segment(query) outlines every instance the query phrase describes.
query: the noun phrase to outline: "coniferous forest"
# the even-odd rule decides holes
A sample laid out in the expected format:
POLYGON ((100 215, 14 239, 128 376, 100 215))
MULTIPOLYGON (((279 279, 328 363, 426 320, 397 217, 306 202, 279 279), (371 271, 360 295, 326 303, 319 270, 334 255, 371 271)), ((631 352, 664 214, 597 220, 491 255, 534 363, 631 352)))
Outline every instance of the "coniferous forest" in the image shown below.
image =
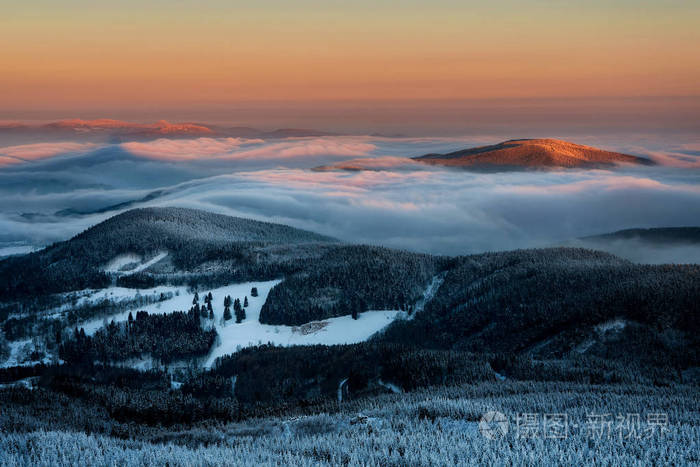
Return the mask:
POLYGON ((94 463, 166 463, 177 465, 228 463, 225 456, 236 456, 238 464, 270 463, 281 458, 299 464, 448 464, 467 455, 474 460, 497 454, 501 460, 543 455, 543 444, 515 443, 507 436, 485 445, 478 429, 482 415, 491 409, 507 415, 513 429, 522 413, 564 413, 584 426, 588 410, 608 413, 665 413, 674 455, 643 437, 627 443, 594 439, 570 429, 565 441, 546 452, 562 463, 586 460, 591 454, 614 463, 633 463, 642 451, 659 463, 694 463, 694 445, 700 426, 696 405, 700 375, 699 333, 700 271, 697 265, 638 265, 603 252, 571 248, 510 251, 449 258, 344 243, 289 228, 170 208, 130 211, 92 228, 69 241, 0 262, 3 290, 0 355, 6 363, 0 370, 0 422, 3 465, 46 462, 69 442, 81 447, 94 463), (363 326, 376 310, 396 310, 395 318, 357 343, 279 345, 254 337, 255 329, 288 330, 290 336, 324 336, 334 320, 351 316, 351 326, 363 326), (133 273, 129 264, 116 270, 103 267, 113 258, 128 253, 157 262, 133 273), (215 352, 233 334, 252 337, 250 343, 217 357, 215 352), (246 281, 240 292, 219 294, 217 287, 246 281), (42 445, 40 451, 21 449, 19 443, 42 445), (276 451, 265 446, 292 439, 276 451), (191 229, 195 225, 211 225, 211 229, 191 229), (352 438, 361 443, 347 450, 352 438))

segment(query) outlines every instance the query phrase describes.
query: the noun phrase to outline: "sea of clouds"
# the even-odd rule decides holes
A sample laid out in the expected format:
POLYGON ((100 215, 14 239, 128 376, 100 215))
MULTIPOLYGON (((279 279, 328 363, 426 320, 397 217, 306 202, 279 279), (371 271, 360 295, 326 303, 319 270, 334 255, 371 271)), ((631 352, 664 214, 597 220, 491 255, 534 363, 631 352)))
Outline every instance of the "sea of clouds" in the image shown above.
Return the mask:
POLYGON ((479 173, 416 165, 404 158, 434 152, 443 152, 504 140, 492 136, 461 138, 395 138, 360 136, 337 136, 271 140, 232 138, 162 139, 152 141, 103 144, 58 141, 0 147, 0 255, 65 239, 120 211, 106 208, 150 196, 149 200, 124 206, 182 206, 288 224, 346 240, 441 254, 458 254, 559 244, 574 238, 628 228, 699 225, 700 213, 700 144, 696 141, 659 142, 644 138, 575 138, 576 142, 649 157, 662 164, 653 167, 535 172, 479 173), (354 171, 313 171, 315 167, 349 160, 357 160, 376 170, 354 171))

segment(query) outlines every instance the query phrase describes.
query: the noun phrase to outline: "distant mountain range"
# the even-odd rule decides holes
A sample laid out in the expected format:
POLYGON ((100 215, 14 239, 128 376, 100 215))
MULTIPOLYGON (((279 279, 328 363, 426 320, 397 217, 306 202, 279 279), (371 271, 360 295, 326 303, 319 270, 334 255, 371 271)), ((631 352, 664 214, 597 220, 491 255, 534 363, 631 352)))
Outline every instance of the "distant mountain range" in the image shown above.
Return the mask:
POLYGON ((269 139, 299 137, 328 136, 332 133, 309 129, 299 129, 287 128, 268 131, 249 127, 229 127, 190 122, 178 123, 173 123, 163 120, 152 123, 139 123, 110 119, 96 119, 92 120, 74 119, 67 119, 39 125, 32 125, 16 122, 0 124, 0 135, 12 144, 16 144, 24 142, 35 142, 47 138, 52 139, 58 136, 74 139, 118 141, 148 140, 165 137, 174 138, 211 137, 236 137, 269 139))
POLYGON ((634 262, 642 264, 700 264, 700 227, 695 226, 687 227, 633 228, 602 234, 582 237, 561 242, 559 246, 587 248, 607 252, 634 262))
POLYGON ((627 240, 637 240, 647 242, 652 242, 658 244, 700 244, 700 227, 666 227, 664 228, 655 228, 643 229, 639 228, 622 230, 611 233, 584 237, 581 240, 606 242, 604 241, 627 240))
POLYGON ((479 169, 536 169, 559 168, 596 168, 609 167, 620 164, 654 165, 654 162, 646 158, 608 151, 555 139, 518 139, 503 142, 498 144, 466 149, 444 154, 429 154, 413 158, 413 160, 433 165, 479 169))
POLYGON ((163 120, 153 123, 146 124, 126 122, 118 120, 108 119, 85 120, 79 119, 70 119, 50 123, 42 126, 46 129, 52 129, 60 131, 64 130, 79 133, 85 132, 106 131, 117 131, 135 135, 150 136, 187 135, 197 136, 212 135, 215 131, 201 124, 189 123, 173 123, 163 120))

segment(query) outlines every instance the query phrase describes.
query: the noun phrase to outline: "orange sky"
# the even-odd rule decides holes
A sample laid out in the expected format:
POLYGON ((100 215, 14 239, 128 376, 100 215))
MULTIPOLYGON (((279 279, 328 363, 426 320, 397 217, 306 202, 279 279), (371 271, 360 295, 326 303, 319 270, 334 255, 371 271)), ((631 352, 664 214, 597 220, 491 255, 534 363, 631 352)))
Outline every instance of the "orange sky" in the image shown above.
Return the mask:
POLYGON ((119 1, 107 6, 102 2, 34 0, 30 2, 8 1, 0 5, 0 106, 7 108, 104 108, 107 116, 110 106, 157 106, 236 102, 252 100, 441 99, 518 97, 643 96, 700 96, 700 1, 590 1, 586 2, 520 1, 465 2, 448 0, 391 2, 385 1, 258 1, 251 7, 239 1, 119 1))

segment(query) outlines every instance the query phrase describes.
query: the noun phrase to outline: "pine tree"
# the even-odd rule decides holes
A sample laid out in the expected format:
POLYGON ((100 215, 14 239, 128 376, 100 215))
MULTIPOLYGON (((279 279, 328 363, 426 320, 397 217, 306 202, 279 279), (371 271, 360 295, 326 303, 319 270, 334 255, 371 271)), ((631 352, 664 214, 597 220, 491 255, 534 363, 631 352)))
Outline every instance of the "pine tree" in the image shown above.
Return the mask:
POLYGON ((207 299, 207 303, 211 303, 212 299, 213 301, 213 297, 211 293, 212 292, 209 292, 206 298, 207 299))
POLYGON ((240 323, 244 320, 246 319, 246 315, 245 310, 241 307, 235 312, 236 316, 236 323, 240 323))
POLYGON ((212 320, 214 319, 214 314, 213 309, 210 309, 209 312, 209 319, 212 320))
POLYGON ((248 299, 246 295, 244 298, 243 307, 248 307, 249 305, 248 299))
POLYGON ((229 307, 225 307, 224 311, 223 316, 224 321, 227 321, 231 319, 232 317, 231 312, 229 307))
POLYGON ((199 296, 197 292, 195 292, 195 293, 192 304, 195 305, 197 305, 199 301, 199 296))
POLYGON ((257 297, 258 295, 258 291, 257 287, 252 287, 251 292, 251 296, 253 297, 257 297))
POLYGON ((360 312, 362 312, 364 308, 363 305, 362 301, 359 299, 354 299, 351 303, 351 313, 352 319, 357 320, 359 317, 360 312))
POLYGON ((243 321, 246 317, 245 311, 241 305, 240 299, 236 298, 233 306, 236 317, 236 323, 239 323, 243 321))

